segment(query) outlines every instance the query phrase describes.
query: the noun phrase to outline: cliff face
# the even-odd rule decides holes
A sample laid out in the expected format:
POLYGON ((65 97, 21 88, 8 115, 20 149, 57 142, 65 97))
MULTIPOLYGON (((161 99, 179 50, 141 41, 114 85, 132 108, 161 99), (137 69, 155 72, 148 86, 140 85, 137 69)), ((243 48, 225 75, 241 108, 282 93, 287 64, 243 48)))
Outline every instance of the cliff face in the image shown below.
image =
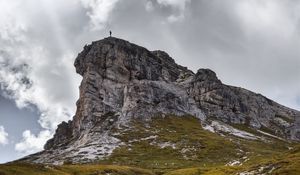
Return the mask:
POLYGON ((76 72, 83 76, 80 88, 80 97, 77 103, 77 110, 73 120, 59 125, 55 135, 45 146, 45 151, 29 157, 28 160, 40 163, 61 163, 66 161, 77 162, 84 162, 102 159, 110 155, 116 148, 126 144, 116 137, 121 130, 131 129, 130 123, 134 120, 142 121, 146 124, 155 116, 163 117, 167 115, 184 116, 189 115, 197 117, 203 127, 215 131, 220 130, 221 123, 234 130, 230 125, 239 124, 285 140, 300 140, 300 113, 296 111, 280 105, 271 100, 247 90, 222 84, 213 71, 206 69, 199 69, 196 74, 186 68, 176 64, 174 60, 166 53, 162 51, 149 51, 144 48, 117 38, 110 37, 93 43, 84 47, 83 51, 79 54, 75 61, 76 72), (219 123, 218 127, 215 122, 219 123))
POLYGON ((125 122, 132 118, 138 118, 146 120, 159 113, 182 115, 187 113, 204 119, 204 115, 197 107, 194 101, 180 85, 179 82, 184 76, 189 77, 193 75, 193 72, 176 64, 166 53, 159 51, 151 52, 141 47, 119 39, 113 38, 107 38, 85 47, 83 51, 77 57, 75 63, 76 71, 84 77, 80 87, 80 98, 78 102, 78 109, 73 121, 74 135, 80 134, 81 130, 86 130, 93 126, 96 121, 107 113, 113 113, 118 116, 115 120, 125 122))
POLYGON ((215 73, 210 70, 206 70, 200 69, 194 77, 187 90, 188 94, 194 98, 197 103, 197 105, 205 114, 208 118, 213 120, 216 119, 231 124, 242 124, 258 130, 267 130, 274 135, 279 136, 288 140, 300 140, 300 115, 299 111, 287 108, 259 94, 254 93, 245 89, 222 84, 217 78, 215 73))

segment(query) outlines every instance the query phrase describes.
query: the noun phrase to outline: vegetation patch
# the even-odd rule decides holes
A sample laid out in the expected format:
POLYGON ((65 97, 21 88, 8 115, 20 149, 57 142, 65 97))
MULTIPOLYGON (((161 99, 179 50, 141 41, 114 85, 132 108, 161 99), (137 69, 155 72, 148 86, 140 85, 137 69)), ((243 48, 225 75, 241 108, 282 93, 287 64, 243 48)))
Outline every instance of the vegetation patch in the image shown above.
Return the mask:
POLYGON ((110 165, 73 165, 53 166, 45 165, 25 164, 21 164, 17 163, 19 164, 12 164, 0 165, 0 175, 109 175, 154 175, 151 171, 142 169, 140 168, 136 168, 124 166, 110 165))
MULTIPOLYGON (((251 165, 260 160, 271 157, 275 157, 287 151, 291 144, 272 138, 268 138, 268 140, 249 140, 229 135, 221 135, 217 133, 213 133, 203 129, 199 120, 192 116, 176 116, 171 115, 167 116, 158 116, 153 118, 148 122, 135 120, 130 126, 119 133, 116 137, 122 141, 124 145, 114 151, 112 155, 105 160, 101 160, 97 163, 124 165, 140 167, 152 170, 157 173, 165 173, 173 170, 196 167, 201 167, 201 173, 208 169, 225 166, 233 161, 238 161, 240 165, 251 165)), ((258 135, 262 135, 251 128, 239 126, 238 129, 258 135)))

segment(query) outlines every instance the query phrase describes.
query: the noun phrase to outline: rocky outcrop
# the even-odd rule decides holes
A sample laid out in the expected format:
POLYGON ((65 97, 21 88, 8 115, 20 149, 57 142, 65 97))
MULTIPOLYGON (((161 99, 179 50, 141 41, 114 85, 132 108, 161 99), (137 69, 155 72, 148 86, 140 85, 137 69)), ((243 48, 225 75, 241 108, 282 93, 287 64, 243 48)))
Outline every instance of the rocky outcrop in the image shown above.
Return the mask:
POLYGON ((104 158, 112 153, 114 149, 125 143, 114 137, 119 129, 130 128, 129 121, 136 120, 141 120, 146 123, 154 116, 172 114, 177 116, 192 115, 200 119, 205 126, 212 121, 220 121, 230 124, 242 124, 248 127, 269 132, 287 140, 300 140, 300 113, 296 111, 280 105, 267 98, 244 89, 225 85, 219 80, 214 72, 208 69, 199 69, 196 74, 184 67, 179 65, 166 53, 162 51, 149 51, 144 48, 117 38, 109 37, 85 46, 83 50, 78 56, 75 61, 76 72, 83 77, 80 87, 80 97, 77 103, 77 110, 73 120, 59 125, 55 135, 45 146, 45 151, 28 157, 27 160, 40 163, 60 163, 68 161, 75 162, 86 162, 104 158))
POLYGON ((198 117, 204 119, 204 116, 192 98, 188 96, 185 90, 176 85, 176 81, 178 81, 184 76, 192 76, 193 72, 181 66, 177 65, 173 59, 168 56, 165 52, 159 51, 150 52, 144 48, 116 38, 109 38, 95 42, 85 48, 77 57, 75 63, 76 70, 83 78, 80 88, 80 98, 77 104, 77 111, 73 121, 73 135, 78 136, 83 131, 91 128, 101 117, 107 113, 115 113, 118 117, 117 121, 125 123, 132 118, 138 118, 146 120, 159 113, 172 113, 178 115, 190 114, 198 117))
POLYGON ((242 124, 252 128, 267 130, 271 133, 286 139, 295 140, 299 140, 299 129, 300 113, 297 111, 283 106, 259 94, 257 94, 242 88, 234 87, 222 84, 213 71, 205 69, 200 69, 193 78, 188 88, 188 94, 194 98, 199 108, 203 110, 207 117, 212 120, 215 119, 231 124, 242 124))

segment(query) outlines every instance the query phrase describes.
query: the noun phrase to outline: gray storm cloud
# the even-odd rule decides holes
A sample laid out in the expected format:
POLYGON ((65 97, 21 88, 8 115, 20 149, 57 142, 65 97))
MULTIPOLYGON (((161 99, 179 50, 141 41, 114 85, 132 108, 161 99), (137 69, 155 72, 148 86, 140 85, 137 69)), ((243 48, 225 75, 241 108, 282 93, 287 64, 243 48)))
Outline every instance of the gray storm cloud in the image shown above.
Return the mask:
POLYGON ((53 0, 29 1, 17 0, 0 0, 0 82, 2 89, 7 93, 6 97, 15 100, 18 107, 23 108, 32 105, 36 106, 40 113, 39 123, 44 129, 37 135, 32 134, 29 127, 23 134, 23 140, 16 144, 16 149, 27 154, 40 150, 47 139, 51 137, 58 123, 62 121, 71 119, 75 112, 75 103, 78 97, 78 88, 80 80, 73 67, 73 62, 78 52, 82 50, 83 45, 107 36, 107 31, 112 30, 114 35, 144 46, 152 50, 159 49, 167 51, 177 62, 190 68, 195 71, 199 68, 211 68, 216 72, 223 82, 237 86, 241 86, 265 95, 281 103, 294 108, 300 109, 300 49, 299 36, 300 2, 295 1, 267 0, 263 1, 257 0, 224 1, 220 0, 91 0, 67 0, 63 1, 53 0))

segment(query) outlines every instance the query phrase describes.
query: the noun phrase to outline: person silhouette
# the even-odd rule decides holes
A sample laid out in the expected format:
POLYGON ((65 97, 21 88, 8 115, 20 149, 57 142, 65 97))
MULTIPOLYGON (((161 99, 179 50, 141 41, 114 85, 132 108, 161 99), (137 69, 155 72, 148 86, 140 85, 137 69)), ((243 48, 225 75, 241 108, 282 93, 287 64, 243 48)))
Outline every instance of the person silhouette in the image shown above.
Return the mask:
POLYGON ((112 32, 112 31, 109 31, 110 36, 111 38, 112 32))

